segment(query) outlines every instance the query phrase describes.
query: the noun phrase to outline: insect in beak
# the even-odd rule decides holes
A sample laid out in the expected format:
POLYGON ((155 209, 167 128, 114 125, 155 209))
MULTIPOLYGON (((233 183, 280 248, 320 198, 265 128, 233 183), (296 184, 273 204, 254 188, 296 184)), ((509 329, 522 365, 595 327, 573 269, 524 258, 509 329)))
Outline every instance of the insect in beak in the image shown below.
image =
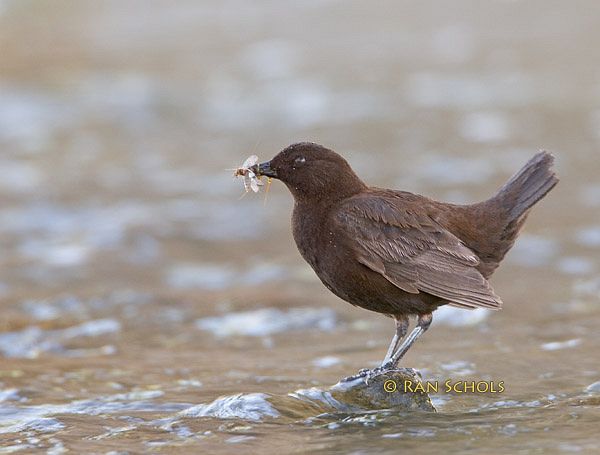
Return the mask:
POLYGON ((259 187, 264 185, 260 179, 260 175, 257 175, 255 171, 251 169, 255 167, 258 162, 258 157, 255 155, 253 155, 248 158, 245 161, 240 167, 233 169, 230 169, 234 171, 233 177, 243 177, 243 181, 245 192, 246 194, 251 190, 255 193, 259 191, 259 187))

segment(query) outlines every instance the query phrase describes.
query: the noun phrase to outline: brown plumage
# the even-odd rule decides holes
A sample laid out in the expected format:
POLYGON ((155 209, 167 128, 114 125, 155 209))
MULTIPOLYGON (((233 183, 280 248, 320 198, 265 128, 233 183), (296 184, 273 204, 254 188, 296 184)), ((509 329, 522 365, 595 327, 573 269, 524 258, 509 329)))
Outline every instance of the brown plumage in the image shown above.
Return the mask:
POLYGON ((362 182, 343 158, 325 147, 311 143, 298 143, 287 147, 269 162, 259 165, 256 170, 259 174, 280 179, 290 190, 295 200, 292 222, 294 239, 303 258, 309 263, 326 287, 342 299, 354 305, 395 318, 397 331, 381 368, 393 367, 412 344, 429 326, 434 309, 446 304, 469 309, 479 308, 500 309, 502 302, 487 280, 513 244, 532 206, 542 198, 557 184, 558 180, 551 168, 554 158, 547 152, 538 153, 490 199, 473 205, 458 205, 435 201, 429 198, 407 192, 371 187, 362 182), (417 328, 398 346, 408 330, 408 316, 418 316, 417 328))

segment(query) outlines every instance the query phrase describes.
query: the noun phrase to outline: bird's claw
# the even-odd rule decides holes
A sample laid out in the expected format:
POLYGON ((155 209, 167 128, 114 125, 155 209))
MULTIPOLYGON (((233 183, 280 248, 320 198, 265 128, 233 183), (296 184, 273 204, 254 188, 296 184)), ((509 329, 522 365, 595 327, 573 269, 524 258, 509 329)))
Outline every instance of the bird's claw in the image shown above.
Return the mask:
POLYGON ((350 382, 359 379, 364 379, 365 384, 368 385, 370 380, 382 374, 395 367, 390 361, 388 363, 372 369, 362 369, 355 375, 344 378, 341 382, 350 382))
POLYGON ((341 382, 351 382, 358 379, 362 379, 366 377, 369 373, 371 371, 368 369, 364 369, 364 368, 360 370, 359 370, 357 374, 352 376, 347 377, 342 379, 341 382))

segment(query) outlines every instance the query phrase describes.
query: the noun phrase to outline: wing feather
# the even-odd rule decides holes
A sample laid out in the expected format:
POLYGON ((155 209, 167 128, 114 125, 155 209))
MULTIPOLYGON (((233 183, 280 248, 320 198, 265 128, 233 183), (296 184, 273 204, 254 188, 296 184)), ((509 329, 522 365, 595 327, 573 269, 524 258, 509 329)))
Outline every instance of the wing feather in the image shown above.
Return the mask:
POLYGON ((471 309, 480 307, 498 309, 503 304, 487 281, 477 269, 480 259, 462 241, 429 216, 425 207, 409 212, 403 203, 403 195, 415 196, 408 193, 385 193, 376 198, 359 195, 349 199, 335 214, 335 222, 346 234, 348 242, 352 249, 356 260, 372 270, 380 274, 397 287, 409 293, 425 292, 447 300, 452 305, 471 309))

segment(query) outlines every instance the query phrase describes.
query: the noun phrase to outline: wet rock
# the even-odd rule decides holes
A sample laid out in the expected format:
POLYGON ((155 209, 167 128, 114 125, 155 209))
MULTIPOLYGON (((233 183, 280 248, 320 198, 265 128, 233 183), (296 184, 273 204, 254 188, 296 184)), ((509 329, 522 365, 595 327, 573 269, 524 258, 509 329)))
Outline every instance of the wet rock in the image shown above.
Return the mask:
POLYGON ((316 420, 337 421, 342 413, 344 419, 349 416, 360 418, 365 415, 371 415, 373 411, 388 410, 401 411, 436 411, 426 391, 417 391, 419 383, 423 385, 420 373, 412 369, 400 369, 387 372, 366 381, 361 378, 351 381, 338 383, 330 387, 302 389, 285 395, 278 395, 263 393, 243 393, 227 396, 222 396, 209 403, 192 406, 178 413, 176 418, 198 418, 237 419, 255 422, 272 419, 286 419, 290 422, 312 422, 316 420), (405 384, 410 384, 410 390, 405 390, 405 384))
POLYGON ((342 403, 367 410, 385 409, 435 411, 428 394, 423 390, 419 392, 419 385, 425 386, 418 371, 408 368, 396 369, 371 378, 367 382, 362 378, 349 382, 340 382, 330 388, 330 393, 335 400, 342 403))

